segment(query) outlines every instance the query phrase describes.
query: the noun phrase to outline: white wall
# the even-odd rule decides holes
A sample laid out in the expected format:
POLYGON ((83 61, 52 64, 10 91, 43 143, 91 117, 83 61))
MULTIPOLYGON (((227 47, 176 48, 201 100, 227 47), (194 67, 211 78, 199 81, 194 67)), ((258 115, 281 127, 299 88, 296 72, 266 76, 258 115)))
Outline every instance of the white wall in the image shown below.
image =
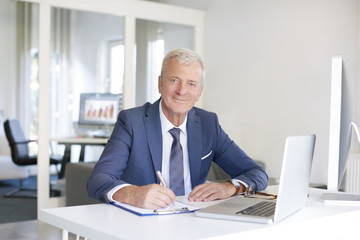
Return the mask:
POLYGON ((239 0, 213 0, 209 1, 169 0, 173 5, 194 6, 207 11, 205 42, 205 62, 207 70, 206 90, 203 96, 204 108, 217 113, 224 129, 252 158, 265 161, 267 171, 270 177, 279 177, 285 136, 315 133, 317 138, 311 181, 315 183, 327 183, 328 136, 329 120, 331 58, 332 54, 343 54, 345 63, 345 71, 356 92, 358 85, 357 65, 358 53, 357 45, 358 37, 358 0, 301 0, 296 1, 280 0, 259 0, 255 1, 239 0))

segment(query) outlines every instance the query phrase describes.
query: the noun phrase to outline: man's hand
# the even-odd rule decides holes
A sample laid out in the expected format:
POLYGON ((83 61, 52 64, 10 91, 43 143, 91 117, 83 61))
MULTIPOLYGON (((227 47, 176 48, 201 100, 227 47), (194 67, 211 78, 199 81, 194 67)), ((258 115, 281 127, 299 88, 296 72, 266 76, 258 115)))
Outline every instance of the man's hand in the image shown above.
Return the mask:
POLYGON ((189 195, 188 200, 197 202, 204 201, 204 202, 211 201, 217 199, 223 199, 228 198, 234 195, 236 191, 236 189, 233 185, 233 184, 229 182, 219 183, 212 183, 209 182, 196 186, 193 190, 189 195))
POLYGON ((148 185, 142 186, 137 186, 133 185, 127 186, 120 189, 113 195, 113 199, 120 202, 132 205, 137 207, 149 209, 156 209, 168 206, 175 200, 175 194, 168 188, 158 184, 152 184, 148 185))

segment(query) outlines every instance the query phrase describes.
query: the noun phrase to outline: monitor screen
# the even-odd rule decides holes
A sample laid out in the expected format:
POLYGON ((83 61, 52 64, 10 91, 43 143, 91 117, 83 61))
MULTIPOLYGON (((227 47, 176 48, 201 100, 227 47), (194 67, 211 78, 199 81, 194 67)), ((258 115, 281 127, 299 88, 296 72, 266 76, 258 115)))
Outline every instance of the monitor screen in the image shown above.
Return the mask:
POLYGON ((82 93, 80 96, 79 124, 92 125, 114 125, 117 119, 117 115, 121 108, 122 98, 122 94, 98 93, 82 93))

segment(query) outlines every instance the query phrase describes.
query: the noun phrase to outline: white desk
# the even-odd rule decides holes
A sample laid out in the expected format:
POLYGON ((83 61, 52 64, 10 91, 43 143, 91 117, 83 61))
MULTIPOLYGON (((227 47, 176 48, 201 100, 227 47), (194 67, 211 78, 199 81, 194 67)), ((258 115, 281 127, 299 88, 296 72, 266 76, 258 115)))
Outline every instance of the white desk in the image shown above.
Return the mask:
POLYGON ((81 147, 79 159, 80 162, 84 161, 85 151, 85 147, 88 145, 96 145, 105 146, 108 140, 107 138, 93 138, 77 137, 74 137, 70 138, 55 138, 50 140, 57 142, 58 144, 62 144, 65 145, 65 149, 60 172, 59 177, 61 178, 64 176, 65 172, 65 168, 67 163, 70 162, 71 154, 71 149, 72 145, 80 145, 81 147))
MULTIPOLYGON (((325 190, 315 189, 309 189, 310 196, 305 207, 301 210, 288 218, 277 224, 269 225, 212 219, 196 217, 193 213, 185 214, 140 217, 112 205, 100 204, 50 209, 44 209, 40 211, 39 218, 42 221, 64 230, 66 240, 68 231, 93 240, 99 239, 103 240, 110 239, 180 239, 184 240, 193 239, 250 239, 248 240, 258 239, 354 239, 354 236, 358 236, 360 231, 360 205, 350 206, 327 205, 319 201, 319 196, 325 190)), ((271 185, 270 191, 275 188, 271 185)))

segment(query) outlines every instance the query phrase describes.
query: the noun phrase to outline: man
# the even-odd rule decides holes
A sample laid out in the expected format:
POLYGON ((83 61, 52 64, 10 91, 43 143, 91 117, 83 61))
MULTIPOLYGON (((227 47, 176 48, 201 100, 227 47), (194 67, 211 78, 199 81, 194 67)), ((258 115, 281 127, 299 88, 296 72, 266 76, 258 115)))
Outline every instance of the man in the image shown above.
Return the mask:
POLYGON ((199 100, 203 89, 204 67, 201 57, 191 50, 185 49, 175 49, 165 56, 158 82, 158 87, 161 98, 153 104, 147 103, 141 107, 120 111, 112 134, 88 181, 88 192, 90 197, 108 202, 117 201, 143 208, 155 209, 167 206, 175 200, 174 185, 181 186, 178 195, 188 195, 189 201, 210 201, 216 199, 223 199, 245 191, 246 187, 251 186, 258 190, 266 188, 268 179, 265 171, 243 152, 228 136, 220 127, 216 114, 194 107, 195 103, 199 100), (226 172, 232 177, 232 181, 221 183, 205 183, 212 161, 216 162, 226 172), (161 171, 168 187, 159 184, 156 171, 161 171), (172 167, 173 159, 181 160, 181 164, 172 167), (180 136, 173 136, 175 131, 180 136), (180 172, 174 177, 175 171, 180 172))

